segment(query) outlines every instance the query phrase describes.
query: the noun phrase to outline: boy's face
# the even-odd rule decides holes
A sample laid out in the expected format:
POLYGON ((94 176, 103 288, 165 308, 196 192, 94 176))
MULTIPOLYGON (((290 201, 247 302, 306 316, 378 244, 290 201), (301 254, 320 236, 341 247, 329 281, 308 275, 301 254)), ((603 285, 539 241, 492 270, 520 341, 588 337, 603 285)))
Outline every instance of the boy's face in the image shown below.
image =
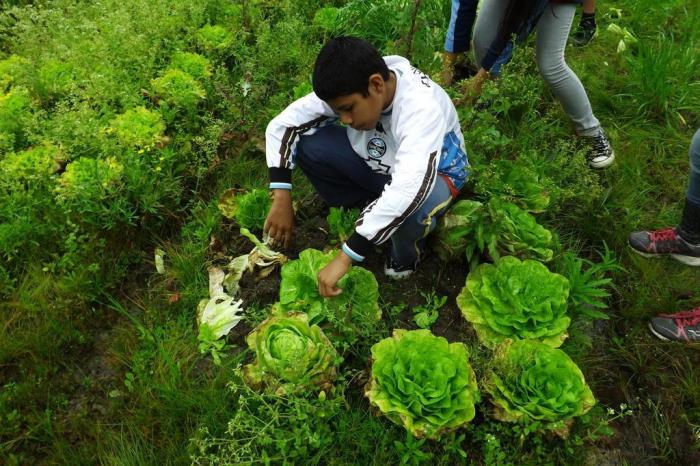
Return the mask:
POLYGON ((328 101, 329 106, 338 114, 342 123, 347 125, 356 130, 362 130, 366 131, 374 129, 379 121, 382 111, 385 106, 386 88, 385 83, 380 74, 374 74, 369 77, 368 96, 364 97, 360 92, 337 97, 328 101))

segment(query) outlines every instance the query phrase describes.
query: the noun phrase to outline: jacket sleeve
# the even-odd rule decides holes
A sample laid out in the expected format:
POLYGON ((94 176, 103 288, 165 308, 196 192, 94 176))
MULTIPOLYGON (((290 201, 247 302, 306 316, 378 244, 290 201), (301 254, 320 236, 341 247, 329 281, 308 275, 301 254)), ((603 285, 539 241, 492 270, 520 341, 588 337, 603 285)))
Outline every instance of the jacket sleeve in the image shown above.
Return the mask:
POLYGON ((297 100, 291 104, 277 116, 271 120, 266 129, 266 157, 271 189, 278 188, 291 189, 291 170, 294 166, 293 159, 300 136, 312 134, 320 127, 333 123, 338 118, 330 107, 313 93, 297 100))
POLYGON ((356 223, 355 231, 343 246, 343 251, 355 260, 360 261, 372 250, 373 245, 378 245, 390 238, 403 222, 425 202, 435 183, 447 122, 437 106, 426 106, 424 102, 416 102, 406 106, 406 110, 397 116, 396 135, 399 144, 396 156, 396 162, 390 183, 386 185, 380 197, 364 209, 356 223))

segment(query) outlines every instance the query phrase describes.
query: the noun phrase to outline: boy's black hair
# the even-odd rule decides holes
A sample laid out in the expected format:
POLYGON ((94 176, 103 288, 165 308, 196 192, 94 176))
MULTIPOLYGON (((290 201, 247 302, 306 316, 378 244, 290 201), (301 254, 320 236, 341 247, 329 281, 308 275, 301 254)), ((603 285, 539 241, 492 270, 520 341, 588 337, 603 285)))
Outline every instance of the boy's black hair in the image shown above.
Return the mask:
POLYGON ((369 43, 359 38, 350 36, 342 36, 332 39, 323 46, 316 60, 312 80, 314 91, 319 98, 325 101, 359 92, 366 98, 368 95, 368 81, 371 74, 379 73, 385 81, 389 79, 389 69, 376 48, 369 43))

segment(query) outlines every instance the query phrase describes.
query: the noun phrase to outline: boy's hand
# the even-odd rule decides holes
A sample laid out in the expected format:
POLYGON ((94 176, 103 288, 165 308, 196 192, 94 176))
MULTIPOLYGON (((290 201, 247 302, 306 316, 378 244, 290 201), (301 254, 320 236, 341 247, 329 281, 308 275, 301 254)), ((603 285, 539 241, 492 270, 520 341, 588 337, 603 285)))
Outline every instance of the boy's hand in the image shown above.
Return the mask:
POLYGON ((325 298, 336 296, 342 293, 343 290, 336 286, 338 282, 348 271, 352 262, 351 258, 341 251, 329 264, 319 271, 317 279, 318 277, 319 294, 325 298))
POLYGON ((292 237, 294 226, 294 214, 292 204, 291 191, 283 189, 275 189, 273 192, 273 201, 265 222, 263 231, 269 235, 271 245, 282 244, 287 247, 292 237))

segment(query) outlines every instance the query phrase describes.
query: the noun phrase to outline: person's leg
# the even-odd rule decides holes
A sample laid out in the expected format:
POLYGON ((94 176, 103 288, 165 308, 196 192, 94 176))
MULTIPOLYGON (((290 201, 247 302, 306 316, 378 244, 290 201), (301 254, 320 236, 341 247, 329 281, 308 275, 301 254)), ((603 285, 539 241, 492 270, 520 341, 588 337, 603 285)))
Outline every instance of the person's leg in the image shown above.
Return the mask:
POLYGON ((573 44, 576 46, 585 46, 593 39, 596 33, 597 29, 595 14, 596 0, 585 0, 583 4, 581 18, 577 29, 573 36, 573 44))
POLYGON ((539 69, 541 74, 561 103, 579 135, 590 139, 591 149, 588 163, 595 168, 603 168, 610 165, 614 159, 614 154, 608 140, 601 128, 599 122, 593 113, 591 105, 583 85, 577 76, 567 65, 565 59, 565 50, 567 40, 575 13, 575 5, 569 4, 554 4, 546 7, 537 25, 536 55, 539 69))
POLYGON ((508 0, 482 0, 480 10, 475 23, 473 38, 474 53, 477 67, 480 67, 482 62, 495 38, 500 26, 508 0))
POLYGON ((476 16, 476 12, 478 0, 452 0, 450 21, 444 45, 445 52, 455 54, 464 52, 469 49, 469 42, 471 38, 472 29, 476 16))
POLYGON ((361 207, 379 196, 383 190, 386 183, 392 178, 388 175, 375 173, 371 169, 353 149, 347 137, 346 129, 337 125, 330 125, 309 136, 302 136, 298 143, 294 162, 308 178, 316 190, 326 203, 332 207, 345 207, 350 208, 361 207))
MULTIPOLYGON (((468 51, 473 27, 476 15, 478 0, 452 0, 450 21, 447 32, 444 46, 443 61, 443 67, 441 77, 441 84, 445 86, 450 86, 459 70, 456 70, 457 63, 462 61, 466 51, 468 51)), ((458 80, 464 76, 458 76, 458 80)))
POLYGON ((700 266, 700 130, 698 130, 693 138, 689 152, 690 160, 690 178, 682 218, 679 226, 675 228, 668 228, 652 231, 639 231, 631 233, 629 237, 629 246, 636 252, 645 257, 658 257, 668 255, 688 265, 695 266, 700 266))
POLYGON ((692 140, 689 152, 690 164, 690 174, 684 209, 682 219, 678 229, 681 237, 688 242, 692 244, 700 244, 700 129, 696 131, 692 140))
POLYGON ((597 128, 601 125, 594 115, 585 89, 577 76, 567 65, 565 59, 566 42, 568 37, 575 12, 575 6, 571 4, 560 4, 547 7, 540 18, 537 27, 536 53, 539 70, 541 74, 561 103, 565 111, 569 115, 579 135, 597 128))
POLYGON ((410 216, 406 219, 390 238, 392 243, 390 263, 385 267, 385 273, 395 278, 400 278, 411 273, 419 261, 424 245, 425 238, 436 226, 437 218, 446 211, 452 199, 450 190, 447 183, 442 176, 438 176, 434 186, 426 201, 410 216))

